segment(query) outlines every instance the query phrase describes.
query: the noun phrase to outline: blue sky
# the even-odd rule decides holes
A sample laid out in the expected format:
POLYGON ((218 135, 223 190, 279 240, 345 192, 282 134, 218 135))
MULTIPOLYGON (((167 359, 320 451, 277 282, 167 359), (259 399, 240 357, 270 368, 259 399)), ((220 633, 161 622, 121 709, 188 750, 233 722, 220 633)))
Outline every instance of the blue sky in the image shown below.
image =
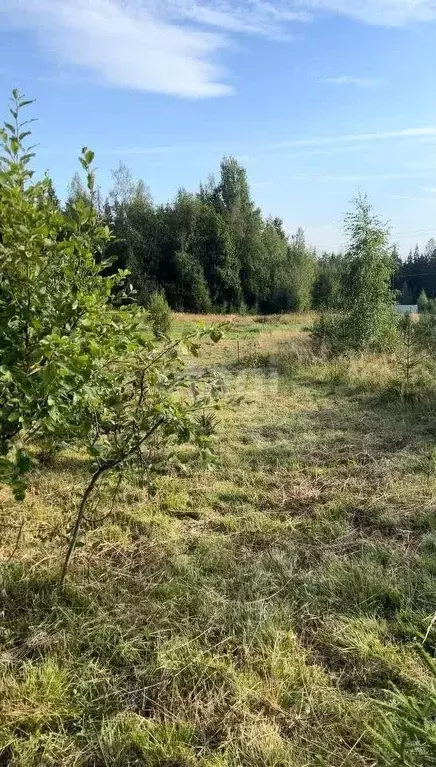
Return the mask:
POLYGON ((403 255, 416 241, 423 245, 436 231, 436 106, 434 76, 436 69, 436 0, 0 0, 0 94, 4 105, 13 86, 36 98, 34 135, 39 144, 36 168, 41 173, 48 168, 62 196, 77 165, 77 154, 84 143, 96 150, 99 181, 104 191, 110 186, 110 171, 121 159, 149 185, 156 201, 170 200, 180 185, 192 189, 218 168, 221 155, 234 154, 247 168, 253 193, 263 212, 281 216, 290 232, 301 224, 309 240, 321 250, 342 245, 342 218, 358 188, 368 193, 378 213, 391 221, 393 240, 399 243, 403 255))

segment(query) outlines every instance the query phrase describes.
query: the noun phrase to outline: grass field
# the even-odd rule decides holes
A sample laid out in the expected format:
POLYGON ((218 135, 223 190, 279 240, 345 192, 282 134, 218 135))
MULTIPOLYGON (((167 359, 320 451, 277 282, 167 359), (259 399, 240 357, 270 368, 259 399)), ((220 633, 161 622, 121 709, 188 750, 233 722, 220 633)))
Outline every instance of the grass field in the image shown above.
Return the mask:
MULTIPOLYGON (((87 525, 63 592, 55 585, 75 506, 86 479, 81 456, 71 453, 48 456, 33 477, 27 500, 19 506, 1 489, 0 676, 0 765, 27 767, 45 766, 256 767, 368 767, 379 764, 371 733, 390 682, 418 698, 430 672, 415 649, 417 641, 435 653, 436 625, 431 623, 436 607, 436 415, 431 399, 406 406, 392 391, 396 369, 392 357, 370 357, 330 363, 313 357, 306 332, 313 318, 295 315, 282 318, 234 318, 221 344, 205 344, 196 366, 219 368, 230 395, 242 395, 242 402, 217 413, 214 465, 200 470, 193 460, 158 478, 152 491, 126 481, 111 513, 111 488, 104 490, 95 517, 87 525)), ((177 315, 175 333, 199 323, 198 317, 177 315)))

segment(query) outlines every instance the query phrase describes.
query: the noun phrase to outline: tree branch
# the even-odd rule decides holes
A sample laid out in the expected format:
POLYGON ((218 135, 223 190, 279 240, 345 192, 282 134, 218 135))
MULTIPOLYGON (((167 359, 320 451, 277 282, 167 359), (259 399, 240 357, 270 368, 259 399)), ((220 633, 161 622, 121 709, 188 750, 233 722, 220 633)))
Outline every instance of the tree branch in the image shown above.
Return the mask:
POLYGON ((156 431, 164 421, 163 417, 158 420, 140 440, 124 454, 116 459, 109 461, 104 461, 97 469, 92 476, 90 481, 82 497, 79 507, 76 520, 63 567, 60 580, 60 587, 64 583, 69 564, 76 546, 82 522, 85 516, 86 507, 95 487, 103 474, 119 466, 130 458, 156 431))

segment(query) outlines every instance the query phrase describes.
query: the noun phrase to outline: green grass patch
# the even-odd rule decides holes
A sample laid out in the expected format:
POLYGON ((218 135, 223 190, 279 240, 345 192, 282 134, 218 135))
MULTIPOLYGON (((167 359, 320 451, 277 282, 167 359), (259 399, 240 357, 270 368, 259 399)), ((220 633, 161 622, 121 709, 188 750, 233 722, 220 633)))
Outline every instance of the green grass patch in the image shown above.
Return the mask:
MULTIPOLYGON (((382 759, 376 727, 380 719, 380 702, 391 700, 385 690, 392 685, 418 703, 431 683, 431 672, 415 648, 419 645, 435 655, 436 534, 434 449, 436 420, 427 402, 409 404, 383 397, 391 375, 390 360, 380 360, 378 382, 375 359, 335 364, 312 358, 305 337, 283 340, 268 352, 266 334, 289 331, 286 321, 256 322, 251 317, 243 332, 256 337, 272 360, 268 369, 235 360, 235 343, 216 352, 215 363, 206 344, 197 365, 222 364, 227 387, 243 403, 221 412, 215 438, 216 462, 211 470, 199 468, 191 461, 157 478, 153 488, 124 483, 110 516, 101 522, 114 488, 103 489, 99 507, 86 525, 65 589, 58 590, 57 578, 78 497, 87 479, 80 455, 54 455, 34 473, 28 499, 21 505, 2 492, 0 598, 0 763, 14 767, 52 766, 261 767, 369 767, 382 759)), ((421 767, 431 750, 418 742, 405 765, 421 767)), ((402 706, 394 705, 387 716, 395 734, 402 728, 402 706)))

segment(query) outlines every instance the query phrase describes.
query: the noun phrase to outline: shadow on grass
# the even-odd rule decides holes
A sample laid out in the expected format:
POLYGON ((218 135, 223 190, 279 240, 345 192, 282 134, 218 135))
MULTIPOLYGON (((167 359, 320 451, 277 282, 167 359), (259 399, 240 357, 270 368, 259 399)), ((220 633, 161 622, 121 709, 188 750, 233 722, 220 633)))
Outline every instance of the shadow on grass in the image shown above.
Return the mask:
POLYGON ((386 409, 382 404, 367 400, 363 402, 347 400, 335 394, 335 402, 330 398, 324 406, 314 409, 289 413, 285 423, 264 425, 243 431, 241 452, 242 458, 253 468, 278 468, 287 469, 298 466, 309 469, 344 465, 355 466, 366 466, 381 459, 390 458, 407 450, 418 453, 431 449, 436 431, 436 417, 432 412, 386 409))
POLYGON ((319 429, 336 429, 346 433, 362 435, 369 438, 369 443, 378 449, 384 443, 386 453, 392 453, 407 446, 417 450, 436 440, 436 390, 429 390, 422 392, 413 399, 406 400, 401 398, 399 394, 391 388, 382 386, 375 390, 344 382, 334 385, 330 382, 318 381, 306 377, 299 380, 304 385, 310 385, 324 402, 332 402, 331 407, 322 407, 307 414, 308 419, 319 429))
POLYGON ((90 609, 91 604, 88 598, 73 585, 66 584, 62 589, 59 585, 59 573, 52 570, 35 574, 24 565, 10 563, 3 566, 1 574, 0 609, 4 621, 23 621, 29 624, 36 620, 42 620, 47 616, 53 614, 57 609, 80 613, 90 609))
POLYGON ((83 456, 77 455, 64 455, 58 452, 54 454, 46 455, 43 451, 36 454, 41 471, 48 469, 57 473, 66 472, 79 473, 89 472, 90 462, 90 458, 85 453, 83 456))

